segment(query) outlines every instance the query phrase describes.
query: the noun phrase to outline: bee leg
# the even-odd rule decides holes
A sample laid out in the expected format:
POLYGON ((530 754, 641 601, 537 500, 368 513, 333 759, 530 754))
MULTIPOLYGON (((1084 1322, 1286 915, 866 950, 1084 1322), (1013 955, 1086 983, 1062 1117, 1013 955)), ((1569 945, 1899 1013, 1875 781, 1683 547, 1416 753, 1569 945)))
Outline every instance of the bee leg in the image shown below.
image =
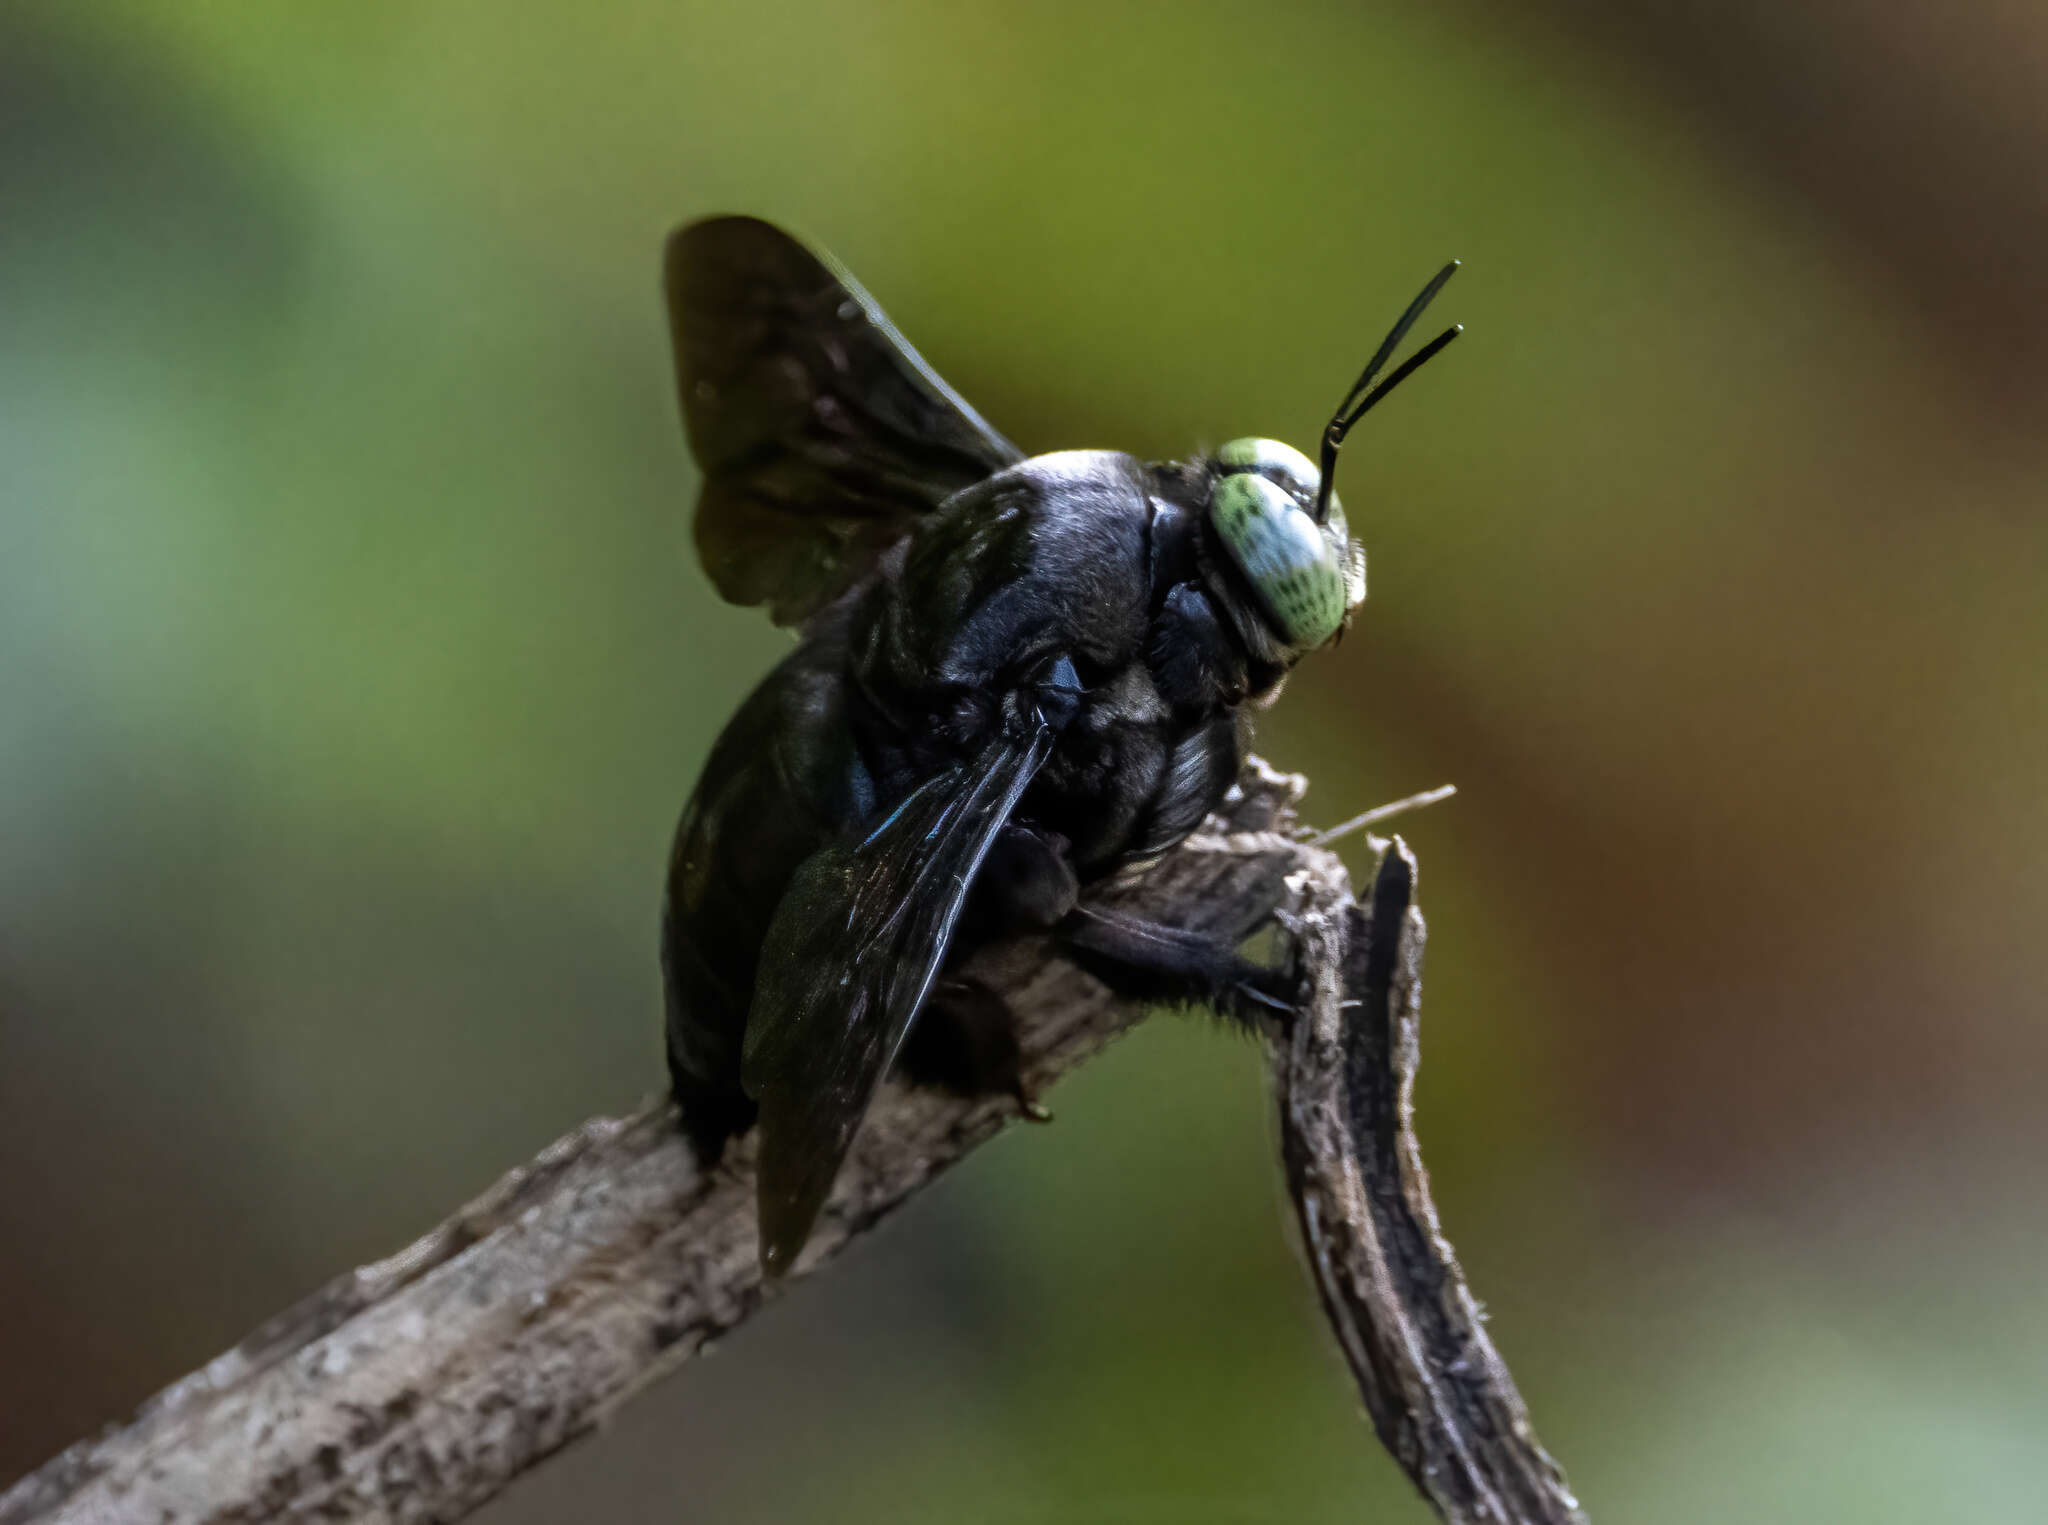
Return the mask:
MULTIPOLYGON (((966 1096, 1009 1095, 1016 1099, 1023 1117, 1047 1122, 1052 1115, 1034 1099, 1023 1079, 1013 1014, 997 994, 973 979, 948 974, 936 981, 904 1044, 898 1063, 911 1081, 966 1096)), ((992 939, 1053 928, 1072 911, 1078 897, 1077 881, 1063 836, 1012 822, 997 835, 984 860, 963 914, 954 947, 961 952, 992 939)))
POLYGON ((667 1003, 666 1048, 673 1093, 679 1105, 680 1124, 701 1167, 709 1170, 720 1162, 728 1139, 748 1131, 755 1121, 756 1107, 741 1089, 739 1039, 745 1020, 745 1005, 735 1005, 726 986, 715 976, 690 939, 665 936, 663 954, 667 1003))
POLYGON ((1234 944, 1214 934, 1156 923, 1110 910, 1082 906, 1059 929, 1060 940, 1077 961, 1126 998, 1210 1006, 1244 1029, 1256 1033, 1275 1015, 1293 1012, 1296 979, 1292 970, 1259 964, 1239 954, 1234 944))
POLYGON ((903 1073, 914 1082, 970 1097, 998 1094, 1016 1098, 1023 1116, 1032 1121, 1049 1121, 1051 1116, 1033 1097, 1024 1083, 1013 1015, 1000 996, 978 981, 951 975, 936 982, 901 1051, 899 1063, 903 1073))
POLYGON ((721 1161, 728 1140, 751 1129, 756 1117, 756 1105, 735 1087, 724 1087, 710 1084, 671 1061, 672 1091, 679 1105, 681 1130, 689 1142, 700 1168, 712 1169, 721 1161))
POLYGON ((966 947, 994 937, 1051 930, 1073 911, 1078 899, 1078 879, 1069 857, 1067 840, 1058 834, 1013 822, 1005 826, 993 841, 978 874, 964 916, 958 942, 966 947))

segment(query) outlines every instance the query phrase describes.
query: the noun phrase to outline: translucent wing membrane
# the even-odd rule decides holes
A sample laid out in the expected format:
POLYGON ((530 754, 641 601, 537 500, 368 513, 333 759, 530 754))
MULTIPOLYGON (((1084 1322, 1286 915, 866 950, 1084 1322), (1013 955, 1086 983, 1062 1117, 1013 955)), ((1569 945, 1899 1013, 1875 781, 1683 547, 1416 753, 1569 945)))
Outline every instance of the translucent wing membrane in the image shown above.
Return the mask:
POLYGON ((951 493, 1021 459, 1021 453, 962 400, 903 339, 871 297, 836 263, 763 220, 723 216, 686 225, 671 236, 666 250, 665 283, 680 400, 689 441, 705 477, 694 529, 701 560, 721 594, 733 603, 766 604, 777 623, 800 623, 867 571, 884 549, 951 493))
POLYGON ((1053 732, 1042 725, 1028 740, 997 736, 974 759, 928 781, 865 838, 828 846, 800 866, 776 911, 761 956, 743 1056, 741 1081, 760 1107, 760 1227, 763 1264, 773 1275, 789 1268, 805 1241, 855 1135, 945 956, 958 917, 986 851, 1050 751, 1053 732))

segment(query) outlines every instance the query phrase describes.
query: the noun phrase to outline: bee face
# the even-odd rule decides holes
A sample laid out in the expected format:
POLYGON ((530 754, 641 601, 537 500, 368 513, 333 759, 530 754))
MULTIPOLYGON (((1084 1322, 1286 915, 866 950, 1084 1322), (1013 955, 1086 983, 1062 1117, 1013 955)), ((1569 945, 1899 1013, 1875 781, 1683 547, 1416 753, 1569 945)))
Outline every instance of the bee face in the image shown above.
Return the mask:
POLYGON ((1225 444, 1213 456, 1218 475, 1208 513, 1214 531, 1288 644, 1300 652, 1321 646, 1338 633, 1365 596, 1364 547, 1351 540, 1341 504, 1332 494, 1325 522, 1318 524, 1312 514, 1321 482, 1318 470, 1302 453, 1274 439, 1244 438, 1225 444))

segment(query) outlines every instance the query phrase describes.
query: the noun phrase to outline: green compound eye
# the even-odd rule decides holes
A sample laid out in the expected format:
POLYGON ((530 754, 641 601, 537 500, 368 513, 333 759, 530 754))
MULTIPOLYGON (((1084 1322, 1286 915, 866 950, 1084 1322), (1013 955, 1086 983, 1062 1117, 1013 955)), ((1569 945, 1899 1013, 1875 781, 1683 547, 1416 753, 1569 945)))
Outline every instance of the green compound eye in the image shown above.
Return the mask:
POLYGON ((1215 458, 1232 473, 1251 472, 1275 481, 1301 499, 1312 501, 1319 485, 1319 474, 1315 465, 1304 454, 1281 441, 1254 437, 1232 440, 1215 451, 1215 458))
MULTIPOLYGON (((1314 463, 1300 451, 1280 441, 1255 436, 1230 441, 1215 452, 1215 459, 1230 472, 1253 472, 1286 489, 1301 505, 1313 505, 1320 485, 1320 474, 1314 463)), ((1341 503, 1333 492, 1330 507, 1330 521, 1342 538, 1345 532, 1341 503)))
MULTIPOLYGON (((1350 603, 1351 586, 1356 580, 1362 598, 1363 568, 1354 564, 1342 516, 1333 504, 1329 525, 1319 526, 1294 495, 1262 473, 1242 468, 1216 482, 1209 515, 1213 528, 1290 644, 1304 650, 1321 645, 1339 631, 1350 603)), ((1269 441, 1239 441, 1223 448, 1226 452, 1242 446, 1268 447, 1292 454, 1307 471, 1308 491, 1313 496, 1315 469, 1298 453, 1269 441)), ((1229 467, 1238 464, 1219 451, 1217 458, 1229 467)))

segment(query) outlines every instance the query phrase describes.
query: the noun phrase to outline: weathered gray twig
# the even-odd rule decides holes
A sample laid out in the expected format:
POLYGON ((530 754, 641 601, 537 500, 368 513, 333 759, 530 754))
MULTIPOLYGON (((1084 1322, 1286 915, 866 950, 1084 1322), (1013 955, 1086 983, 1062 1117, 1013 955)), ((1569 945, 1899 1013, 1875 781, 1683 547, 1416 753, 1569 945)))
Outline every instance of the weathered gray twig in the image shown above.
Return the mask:
MULTIPOLYGON (((751 1144, 710 1174, 697 1170, 665 1104, 584 1124, 399 1255, 344 1276, 152 1400, 126 1425, 75 1446, 0 1496, 0 1525, 457 1519, 748 1316, 765 1296, 755 1256, 751 1144)), ((1326 1073, 1332 1054, 1398 1067, 1400 1053, 1360 1049, 1345 1006, 1372 929, 1352 903, 1341 864, 1290 831, 1301 782, 1254 762, 1219 819, 1108 897, 1126 910, 1240 937, 1280 906, 1303 960, 1308 1005, 1275 1039, 1289 1165, 1323 1292, 1383 1438, 1447 1519, 1552 1522, 1571 1516, 1523 1506, 1533 1492, 1440 1485, 1433 1472, 1451 1462, 1484 1479, 1521 1476, 1540 1453, 1439 1236, 1406 1120, 1415 980, 1401 984, 1409 1070, 1392 1069, 1384 1097, 1400 1147, 1388 1157, 1369 1117, 1331 1102, 1326 1073), (1427 1232, 1405 1235, 1380 1206, 1389 1167, 1401 1176, 1392 1189, 1427 1232), (1453 1348, 1485 1356, 1467 1377, 1437 1366, 1453 1348)), ((807 1274, 1015 1116, 1011 1101, 967 1101, 891 1085, 868 1121, 793 1281, 807 1274)), ((975 969, 1018 1013, 1028 1083, 1040 1090, 1127 1028, 1140 1014, 1036 941, 989 950, 975 969)))
POLYGON ((1441 1231, 1412 1124, 1412 1088, 1419 1057, 1418 1034, 1424 923, 1413 903, 1415 860, 1399 839, 1386 843, 1367 907, 1345 899, 1312 903, 1295 917, 1296 942, 1309 989, 1297 1019, 1277 1038, 1274 1057, 1283 1159, 1312 1277, 1380 1439, 1446 1520, 1524 1525, 1584 1525, 1562 1471, 1538 1443, 1512 1378, 1485 1331, 1483 1316, 1441 1231))

